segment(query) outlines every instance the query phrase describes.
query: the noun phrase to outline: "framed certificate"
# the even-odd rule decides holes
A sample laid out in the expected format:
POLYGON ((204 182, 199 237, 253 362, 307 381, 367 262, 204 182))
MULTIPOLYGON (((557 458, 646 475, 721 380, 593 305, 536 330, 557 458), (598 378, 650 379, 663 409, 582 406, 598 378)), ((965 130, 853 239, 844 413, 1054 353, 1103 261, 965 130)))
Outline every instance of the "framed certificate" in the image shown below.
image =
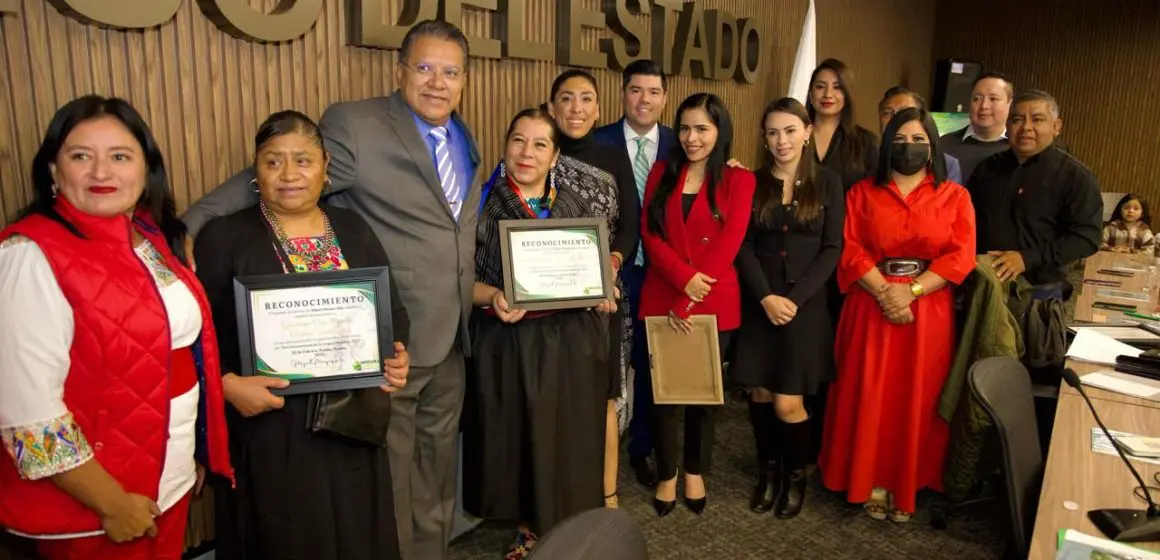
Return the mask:
POLYGON ((588 219, 556 219, 500 220, 499 226, 505 297, 509 305, 529 311, 592 307, 607 299, 613 299, 614 289, 608 242, 608 227, 604 218, 588 219))
POLYGON ((341 271, 247 276, 234 278, 234 292, 239 334, 242 375, 265 375, 290 380, 290 386, 272 391, 277 395, 288 395, 376 387, 383 383, 383 358, 394 353, 388 269, 383 267, 341 271))
POLYGON ((721 353, 715 315, 694 315, 689 318, 693 326, 692 334, 683 334, 675 331, 664 316, 646 318, 645 324, 655 404, 674 405, 724 405, 724 392, 721 353))

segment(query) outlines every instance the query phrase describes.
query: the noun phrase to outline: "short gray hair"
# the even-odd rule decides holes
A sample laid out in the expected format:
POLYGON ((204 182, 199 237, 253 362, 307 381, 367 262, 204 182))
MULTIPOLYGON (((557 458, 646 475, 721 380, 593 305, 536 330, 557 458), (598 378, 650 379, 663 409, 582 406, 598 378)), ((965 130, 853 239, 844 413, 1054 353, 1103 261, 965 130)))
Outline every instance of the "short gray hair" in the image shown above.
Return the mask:
POLYGON ((455 42, 461 47, 464 55, 465 65, 469 54, 468 40, 461 30, 453 24, 448 22, 428 19, 418 22, 408 30, 402 42, 399 53, 399 62, 409 61, 409 56, 415 42, 421 37, 430 37, 455 42))
POLYGON ((1013 108, 1021 103, 1037 101, 1043 101, 1047 103, 1049 111, 1053 118, 1058 118, 1060 115, 1060 107, 1056 99, 1046 91, 1037 89, 1030 89, 1019 94, 1012 103, 1013 108))

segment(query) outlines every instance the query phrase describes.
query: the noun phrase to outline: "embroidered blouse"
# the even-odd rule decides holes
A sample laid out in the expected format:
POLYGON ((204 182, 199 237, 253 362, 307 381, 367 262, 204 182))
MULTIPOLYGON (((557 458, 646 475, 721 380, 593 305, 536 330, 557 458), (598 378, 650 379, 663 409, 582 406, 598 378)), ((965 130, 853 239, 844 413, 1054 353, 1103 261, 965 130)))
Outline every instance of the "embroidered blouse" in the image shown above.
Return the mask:
POLYGON ((288 257, 295 272, 312 272, 338 270, 347 270, 348 267, 337 239, 334 239, 328 251, 322 255, 317 255, 317 249, 325 240, 319 235, 318 237, 305 237, 289 239, 288 257))
MULTIPOLYGON (((74 331, 72 311, 44 254, 34 242, 22 236, 14 236, 0 244, 0 387, 0 439, 6 452, 25 479, 36 480, 71 470, 93 458, 93 450, 63 401, 64 384, 70 367, 70 352, 74 331)), ((166 459, 159 485, 158 506, 164 511, 176 503, 194 484, 196 477, 194 454, 199 388, 195 385, 190 391, 172 399, 166 459)), ((168 268, 155 248, 147 240, 136 249, 137 256, 151 270, 169 317, 172 348, 184 348, 195 342, 202 328, 202 318, 194 295, 168 268)))

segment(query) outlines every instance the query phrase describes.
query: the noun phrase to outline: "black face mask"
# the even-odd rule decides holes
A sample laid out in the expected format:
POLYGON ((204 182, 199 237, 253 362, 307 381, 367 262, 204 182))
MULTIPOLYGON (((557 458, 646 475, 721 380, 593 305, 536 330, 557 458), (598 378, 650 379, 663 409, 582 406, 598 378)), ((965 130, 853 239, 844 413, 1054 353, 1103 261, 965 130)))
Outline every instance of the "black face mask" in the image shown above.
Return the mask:
POLYGON ((895 142, 892 147, 891 159, 890 163, 892 169, 900 174, 908 176, 915 174, 925 167, 930 158, 930 145, 922 143, 909 143, 895 142))

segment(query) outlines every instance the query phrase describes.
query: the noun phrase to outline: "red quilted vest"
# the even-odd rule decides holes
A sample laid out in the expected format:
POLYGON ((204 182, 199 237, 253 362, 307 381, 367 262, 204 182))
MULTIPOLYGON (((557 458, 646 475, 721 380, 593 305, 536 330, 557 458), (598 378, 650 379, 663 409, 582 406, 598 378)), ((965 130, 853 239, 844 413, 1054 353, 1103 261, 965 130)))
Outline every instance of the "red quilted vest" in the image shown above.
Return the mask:
MULTIPOLYGON (((99 218, 80 212, 61 198, 55 208, 85 236, 79 237, 57 222, 37 214, 19 221, 0 233, 0 241, 17 234, 30 238, 42 249, 73 312, 75 329, 70 354, 70 365, 62 399, 91 446, 97 460, 127 491, 156 499, 168 439, 171 336, 166 311, 151 274, 132 249, 129 217, 99 218)), ((160 231, 147 215, 140 212, 133 223, 164 257, 170 269, 192 290, 204 319, 200 338, 193 348, 201 390, 197 428, 198 460, 207 468, 232 480, 217 346, 209 304, 197 277, 174 257, 160 231)), ((27 535, 49 535, 100 530, 100 517, 48 480, 22 480, 12 460, 0 457, 0 525, 27 535)))

